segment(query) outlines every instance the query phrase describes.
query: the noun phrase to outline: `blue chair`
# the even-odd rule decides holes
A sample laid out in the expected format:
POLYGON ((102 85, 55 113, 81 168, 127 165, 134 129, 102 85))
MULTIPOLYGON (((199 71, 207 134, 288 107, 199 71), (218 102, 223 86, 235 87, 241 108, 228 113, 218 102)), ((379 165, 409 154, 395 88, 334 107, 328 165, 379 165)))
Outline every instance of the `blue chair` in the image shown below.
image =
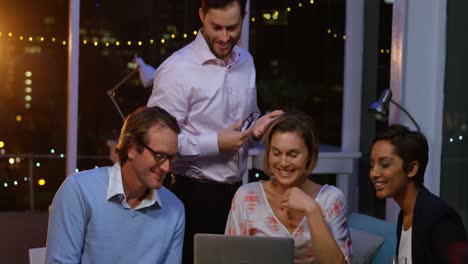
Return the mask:
POLYGON ((352 258, 352 263, 374 263, 376 264, 387 263, 388 257, 396 255, 396 241, 397 237, 396 232, 396 225, 392 223, 375 218, 367 215, 356 213, 352 213, 348 219, 348 225, 350 229, 351 235, 353 253, 352 258), (361 254, 360 256, 353 254, 361 254), (366 256, 362 256, 363 253, 366 256))

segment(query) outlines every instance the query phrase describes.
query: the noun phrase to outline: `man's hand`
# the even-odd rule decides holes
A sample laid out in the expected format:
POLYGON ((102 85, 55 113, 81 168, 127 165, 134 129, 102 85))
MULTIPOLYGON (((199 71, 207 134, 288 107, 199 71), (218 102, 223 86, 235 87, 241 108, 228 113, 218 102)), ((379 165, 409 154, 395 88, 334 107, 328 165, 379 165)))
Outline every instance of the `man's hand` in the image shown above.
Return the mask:
POLYGON ((240 120, 234 124, 218 132, 218 144, 220 152, 237 152, 248 138, 248 136, 251 132, 251 128, 244 131, 238 131, 242 125, 242 121, 240 120))
POLYGON ((264 130, 267 125, 276 118, 284 113, 282 110, 275 110, 259 118, 256 122, 252 129, 252 135, 254 139, 258 140, 262 138, 265 131, 264 130))

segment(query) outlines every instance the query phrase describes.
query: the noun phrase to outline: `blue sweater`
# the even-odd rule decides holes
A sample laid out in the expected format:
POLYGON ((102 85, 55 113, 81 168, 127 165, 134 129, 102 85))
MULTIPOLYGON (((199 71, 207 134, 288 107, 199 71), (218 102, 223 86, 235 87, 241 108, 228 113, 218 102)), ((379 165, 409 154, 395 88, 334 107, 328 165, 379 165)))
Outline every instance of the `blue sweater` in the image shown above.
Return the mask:
POLYGON ((165 263, 172 264, 181 262, 181 258, 185 220, 184 208, 179 199, 164 187, 156 191, 161 201, 162 206, 157 202, 151 206, 135 210, 124 208, 117 195, 107 201, 106 195, 109 183, 108 166, 75 174, 67 178, 57 192, 54 198, 48 228, 46 259, 46 263, 165 263))

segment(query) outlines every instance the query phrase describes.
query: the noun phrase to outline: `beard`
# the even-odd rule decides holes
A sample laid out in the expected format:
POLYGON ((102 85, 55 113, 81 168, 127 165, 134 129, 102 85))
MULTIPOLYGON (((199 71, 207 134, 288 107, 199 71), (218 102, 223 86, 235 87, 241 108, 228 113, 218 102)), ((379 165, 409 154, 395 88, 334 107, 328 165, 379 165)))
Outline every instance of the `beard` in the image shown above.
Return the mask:
POLYGON ((228 48, 227 49, 219 50, 215 48, 215 45, 220 45, 216 43, 217 41, 213 39, 208 41, 207 42, 210 50, 216 57, 220 59, 224 59, 227 57, 229 57, 232 52, 233 49, 239 39, 240 38, 234 39, 236 38, 229 38, 229 39, 226 43, 227 46, 228 44, 228 48))

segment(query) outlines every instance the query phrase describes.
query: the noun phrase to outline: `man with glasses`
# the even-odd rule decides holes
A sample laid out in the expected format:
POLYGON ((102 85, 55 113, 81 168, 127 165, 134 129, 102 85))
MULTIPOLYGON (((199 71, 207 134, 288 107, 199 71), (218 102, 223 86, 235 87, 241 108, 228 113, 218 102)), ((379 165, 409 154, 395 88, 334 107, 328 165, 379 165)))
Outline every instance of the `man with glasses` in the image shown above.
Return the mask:
POLYGON ((180 200, 162 185, 165 174, 170 171, 171 164, 177 156, 177 135, 181 132, 176 119, 160 107, 150 107, 135 112, 127 117, 120 134, 117 150, 119 162, 112 167, 97 168, 72 175, 66 179, 55 195, 49 220, 47 240, 46 263, 163 263, 172 264, 181 262, 185 220, 184 208, 180 200))

